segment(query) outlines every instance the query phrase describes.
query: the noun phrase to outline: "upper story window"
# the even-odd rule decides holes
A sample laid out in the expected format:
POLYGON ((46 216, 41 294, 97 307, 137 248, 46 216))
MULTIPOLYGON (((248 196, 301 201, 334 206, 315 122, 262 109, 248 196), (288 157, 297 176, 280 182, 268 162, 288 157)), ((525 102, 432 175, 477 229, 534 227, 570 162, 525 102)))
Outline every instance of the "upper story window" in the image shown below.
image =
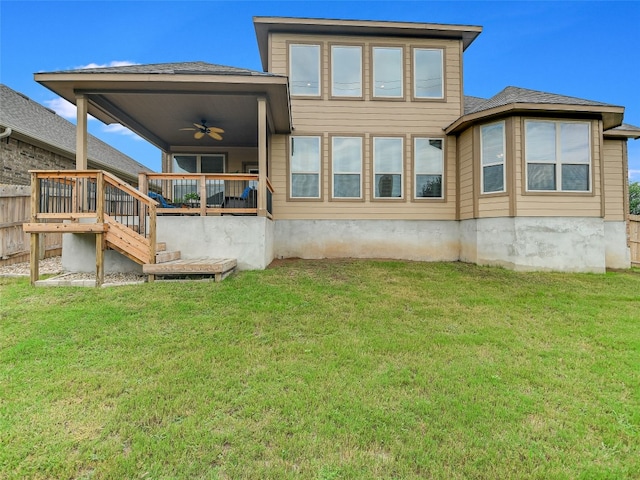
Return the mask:
POLYGON ((373 96, 380 98, 401 98, 404 96, 403 83, 403 47, 373 47, 373 96))
POLYGON ((224 173, 225 169, 225 154, 212 154, 206 155, 184 154, 182 155, 178 154, 173 156, 173 173, 224 173))
POLYGON ((505 177, 506 173, 505 168, 505 125, 503 121, 489 125, 485 125, 480 128, 481 158, 481 189, 482 193, 496 193, 505 191, 505 177))
POLYGON ((343 46, 333 45, 331 48, 332 96, 337 97, 362 97, 362 48, 358 46, 343 46))
POLYGON ((440 49, 431 49, 415 48, 413 52, 414 92, 414 97, 420 99, 440 99, 444 98, 443 66, 443 51, 440 49))
POLYGON ((301 96, 320 96, 320 73, 321 69, 320 64, 320 45, 296 44, 290 44, 289 56, 290 60, 289 71, 291 94, 301 96))
POLYGON ((403 139, 398 137, 389 138, 383 137, 373 137, 374 173, 374 198, 403 198, 403 139))
POLYGON ((362 137, 332 137, 332 181, 333 189, 332 196, 335 198, 349 198, 356 199, 362 197, 362 137))
POLYGON ((290 198, 320 198, 321 144, 321 138, 313 136, 305 137, 301 136, 291 137, 290 177, 290 198))
POLYGON ((414 198, 442 198, 443 173, 444 169, 443 138, 414 138, 414 171, 415 179, 414 198))
POLYGON ((525 124, 525 156, 527 168, 527 191, 577 191, 586 192, 590 191, 590 167, 591 163, 590 132, 589 122, 534 121, 528 120, 525 124))

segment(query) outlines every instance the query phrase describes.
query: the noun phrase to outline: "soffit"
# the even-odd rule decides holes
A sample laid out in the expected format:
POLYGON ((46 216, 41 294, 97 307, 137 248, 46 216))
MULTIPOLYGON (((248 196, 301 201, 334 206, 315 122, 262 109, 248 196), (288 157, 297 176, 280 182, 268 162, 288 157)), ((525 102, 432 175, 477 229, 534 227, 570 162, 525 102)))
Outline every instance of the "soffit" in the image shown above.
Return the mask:
POLYGON ((291 122, 287 80, 283 77, 245 77, 209 75, 118 74, 96 73, 75 73, 64 72, 35 74, 37 81, 75 105, 77 94, 85 94, 89 100, 89 114, 108 124, 120 123, 163 150, 178 146, 257 146, 257 98, 266 97, 271 130, 277 133, 288 133, 291 129, 291 122), (210 125, 217 126, 225 130, 222 141, 217 141, 207 136, 199 140, 193 138, 193 131, 179 131, 204 119, 210 125))

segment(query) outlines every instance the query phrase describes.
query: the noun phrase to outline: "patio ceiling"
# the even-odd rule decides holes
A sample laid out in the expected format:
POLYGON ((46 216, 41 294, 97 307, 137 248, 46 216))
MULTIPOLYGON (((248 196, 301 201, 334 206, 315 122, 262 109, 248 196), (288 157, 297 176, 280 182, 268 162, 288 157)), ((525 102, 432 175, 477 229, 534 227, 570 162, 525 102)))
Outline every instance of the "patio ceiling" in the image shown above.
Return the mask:
POLYGON ((291 133, 291 121, 287 78, 283 77, 261 76, 255 77, 224 75, 167 75, 113 74, 77 72, 35 74, 37 81, 75 105, 77 95, 84 95, 88 98, 88 113, 107 124, 118 123, 122 124, 164 151, 174 150, 181 147, 234 146, 258 146, 258 98, 266 98, 268 126, 272 133, 291 133), (207 125, 219 127, 225 130, 222 142, 205 135, 201 140, 194 139, 194 131, 180 131, 206 119, 207 125))

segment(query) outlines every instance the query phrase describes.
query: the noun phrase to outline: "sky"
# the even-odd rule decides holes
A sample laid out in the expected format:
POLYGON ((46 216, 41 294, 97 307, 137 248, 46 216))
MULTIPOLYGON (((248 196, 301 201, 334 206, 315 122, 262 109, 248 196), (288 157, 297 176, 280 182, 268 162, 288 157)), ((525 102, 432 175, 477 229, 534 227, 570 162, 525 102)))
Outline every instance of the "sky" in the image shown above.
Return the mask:
MULTIPOLYGON (((32 74, 94 66, 200 61, 262 71, 252 16, 278 16, 441 23, 483 26, 483 31, 464 53, 464 94, 488 99, 508 85, 588 99, 625 107, 625 123, 640 126, 640 1, 457 1, 441 2, 419 1, 274 1, 166 1, 162 0, 62 1, 0 0, 0 82, 50 108, 75 123, 74 108, 34 81, 32 74)), ((154 170, 160 171, 160 150, 118 125, 107 126, 94 119, 89 122, 90 133, 154 170)), ((630 140, 628 145, 630 180, 640 182, 640 140, 630 140)))

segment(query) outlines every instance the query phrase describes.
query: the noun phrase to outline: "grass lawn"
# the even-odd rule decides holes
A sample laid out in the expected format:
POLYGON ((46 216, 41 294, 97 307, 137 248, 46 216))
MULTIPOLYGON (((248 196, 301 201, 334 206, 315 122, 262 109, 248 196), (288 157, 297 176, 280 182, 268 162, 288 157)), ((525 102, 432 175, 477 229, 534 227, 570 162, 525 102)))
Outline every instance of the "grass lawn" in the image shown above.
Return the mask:
POLYGON ((31 288, 26 279, 0 279, 0 478, 129 479, 508 479, 622 479, 640 478, 640 271, 600 275, 520 273, 459 263, 422 263, 382 261, 286 261, 260 272, 243 272, 222 282, 160 283, 103 289, 73 288, 31 288))

